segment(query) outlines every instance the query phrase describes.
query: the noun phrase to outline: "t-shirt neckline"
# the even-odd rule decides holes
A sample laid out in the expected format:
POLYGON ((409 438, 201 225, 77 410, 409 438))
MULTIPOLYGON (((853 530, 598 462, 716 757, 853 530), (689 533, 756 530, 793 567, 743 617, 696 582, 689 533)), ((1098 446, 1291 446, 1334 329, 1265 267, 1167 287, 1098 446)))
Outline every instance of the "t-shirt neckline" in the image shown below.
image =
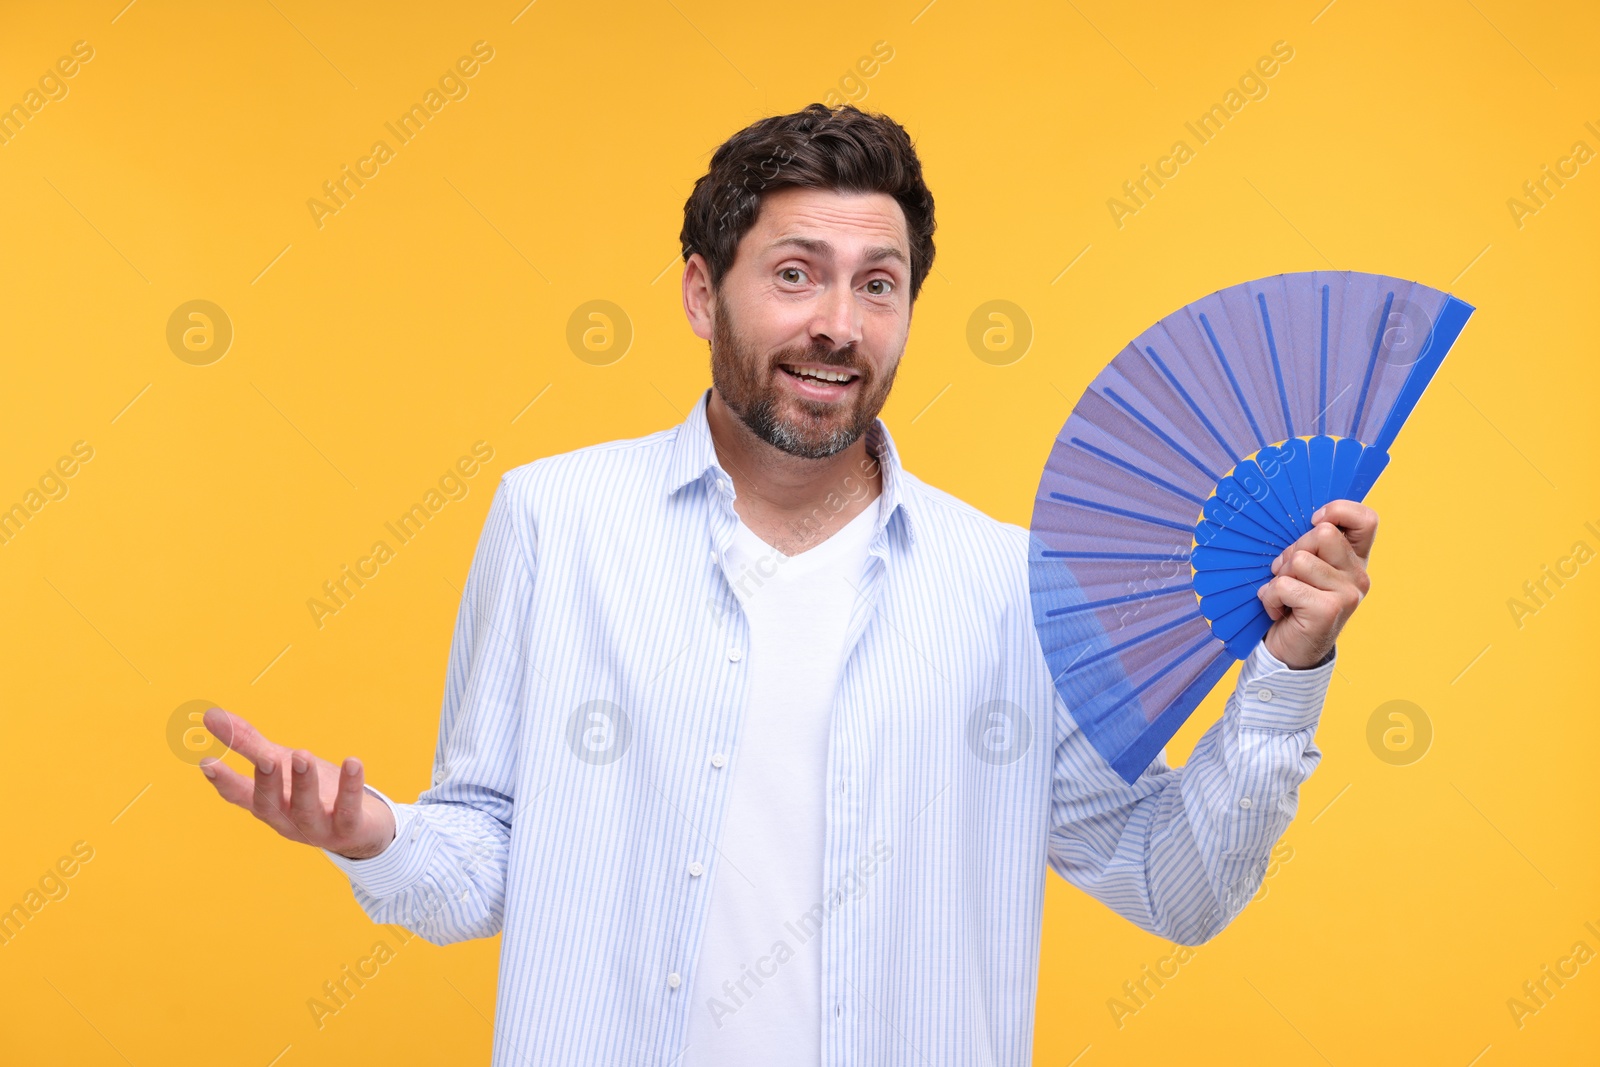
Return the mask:
POLYGON ((739 518, 735 538, 742 542, 743 551, 757 557, 770 553, 777 554, 787 566, 799 565, 808 569, 815 562, 827 562, 870 539, 870 534, 882 500, 881 492, 868 506, 824 540, 793 556, 784 556, 776 547, 769 544, 739 518))

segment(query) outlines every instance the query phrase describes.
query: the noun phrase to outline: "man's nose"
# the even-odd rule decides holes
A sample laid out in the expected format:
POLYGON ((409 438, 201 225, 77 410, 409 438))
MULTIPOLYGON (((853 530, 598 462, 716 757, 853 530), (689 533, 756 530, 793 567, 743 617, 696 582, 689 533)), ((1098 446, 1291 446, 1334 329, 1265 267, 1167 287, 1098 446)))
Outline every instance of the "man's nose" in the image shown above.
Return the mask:
POLYGON ((849 286, 831 286, 821 299, 811 331, 813 339, 826 339, 835 350, 860 344, 861 338, 861 318, 859 308, 853 292, 849 286))

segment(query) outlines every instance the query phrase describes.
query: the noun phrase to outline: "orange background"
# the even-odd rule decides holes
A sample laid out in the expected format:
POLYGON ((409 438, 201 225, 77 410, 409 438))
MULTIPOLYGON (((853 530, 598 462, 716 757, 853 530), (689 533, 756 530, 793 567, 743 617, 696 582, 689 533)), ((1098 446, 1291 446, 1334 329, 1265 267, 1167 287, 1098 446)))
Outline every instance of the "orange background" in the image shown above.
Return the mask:
MULTIPOLYGON (((760 7, 698 0, 411 5, 116 1, 7 6, 0 18, 0 103, 42 101, 0 147, 5 253, 0 259, 0 508, 37 496, 40 507, 0 549, 5 718, 0 909, 46 884, 56 893, 0 950, 0 1062, 89 1064, 487 1062, 498 943, 435 947, 370 924, 333 867, 218 802, 169 724, 188 700, 215 701, 331 758, 361 754, 376 785, 404 800, 426 786, 458 594, 498 475, 532 458, 675 424, 710 380, 706 351, 682 319, 677 237, 684 200, 717 143, 757 116, 848 98, 897 117, 916 138, 939 209, 938 251, 886 416, 910 469, 999 518, 1025 524, 1048 445, 1086 384, 1125 342, 1165 313, 1224 286, 1272 273, 1331 268, 1387 272, 1453 291, 1479 309, 1408 425, 1370 502, 1383 515, 1370 595, 1347 632, 1318 737, 1324 755, 1260 898, 1119 1027, 1107 1001, 1172 950, 1052 876, 1045 920, 1036 1053, 1039 1063, 1530 1064, 1592 1062, 1600 1025, 1600 965, 1588 961, 1538 1012, 1515 1021, 1506 1002, 1600 927, 1593 664, 1599 578, 1574 543, 1600 550, 1595 425, 1600 164, 1586 161, 1532 213, 1507 204, 1582 141, 1600 151, 1599 17, 1590 5, 1308 3, 1191 5, 903 3, 760 7), (345 607, 317 627, 305 604, 481 440, 494 455, 345 607), (1118 223, 1107 205, 1278 42, 1294 53, 1153 198, 1118 223), (307 205, 480 40, 494 54, 320 227, 307 205), (1022 309, 1032 342, 1012 359, 980 359, 966 339, 973 311, 996 299, 1022 309), (1422 758, 1368 744, 1368 720, 1392 700, 1410 701, 1433 734, 1422 758), (306 1003, 383 938, 394 952, 358 996, 318 1028, 306 1003), (219 308, 232 340, 169 346, 168 320, 194 299, 219 308), (614 348, 569 345, 573 311, 596 299, 616 305, 614 348), (1561 559, 1572 576, 1520 620, 1507 603, 1561 559), (57 83, 47 74, 81 40, 93 54, 57 83), (57 481, 46 473, 81 440, 93 455, 57 481)), ((1174 742, 1178 760, 1219 712, 1231 675, 1174 742)))

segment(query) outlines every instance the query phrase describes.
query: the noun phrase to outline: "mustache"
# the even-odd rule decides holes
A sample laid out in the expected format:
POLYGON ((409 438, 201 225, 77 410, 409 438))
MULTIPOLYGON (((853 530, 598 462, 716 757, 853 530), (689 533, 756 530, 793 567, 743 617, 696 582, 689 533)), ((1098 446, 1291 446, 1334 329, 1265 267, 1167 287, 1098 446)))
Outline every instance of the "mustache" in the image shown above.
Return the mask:
POLYGON ((772 358, 772 369, 777 369, 780 364, 792 364, 811 363, 852 370, 864 379, 869 376, 870 372, 863 362, 858 361, 858 353, 854 346, 836 350, 820 345, 804 349, 797 348, 781 351, 772 358))

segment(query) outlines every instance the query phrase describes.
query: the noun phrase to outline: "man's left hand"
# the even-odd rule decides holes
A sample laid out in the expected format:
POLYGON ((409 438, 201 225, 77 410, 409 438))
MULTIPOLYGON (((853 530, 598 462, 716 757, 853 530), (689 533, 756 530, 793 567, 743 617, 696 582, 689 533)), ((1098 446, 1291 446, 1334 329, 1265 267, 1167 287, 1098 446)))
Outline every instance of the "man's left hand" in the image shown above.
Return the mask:
POLYGON ((1292 669, 1307 669, 1320 663, 1333 648, 1339 633, 1371 586, 1366 568, 1379 520, 1374 510, 1349 499, 1332 500, 1311 515, 1315 527, 1285 549, 1271 566, 1275 576, 1257 591, 1273 624, 1264 638, 1269 652, 1292 669))

